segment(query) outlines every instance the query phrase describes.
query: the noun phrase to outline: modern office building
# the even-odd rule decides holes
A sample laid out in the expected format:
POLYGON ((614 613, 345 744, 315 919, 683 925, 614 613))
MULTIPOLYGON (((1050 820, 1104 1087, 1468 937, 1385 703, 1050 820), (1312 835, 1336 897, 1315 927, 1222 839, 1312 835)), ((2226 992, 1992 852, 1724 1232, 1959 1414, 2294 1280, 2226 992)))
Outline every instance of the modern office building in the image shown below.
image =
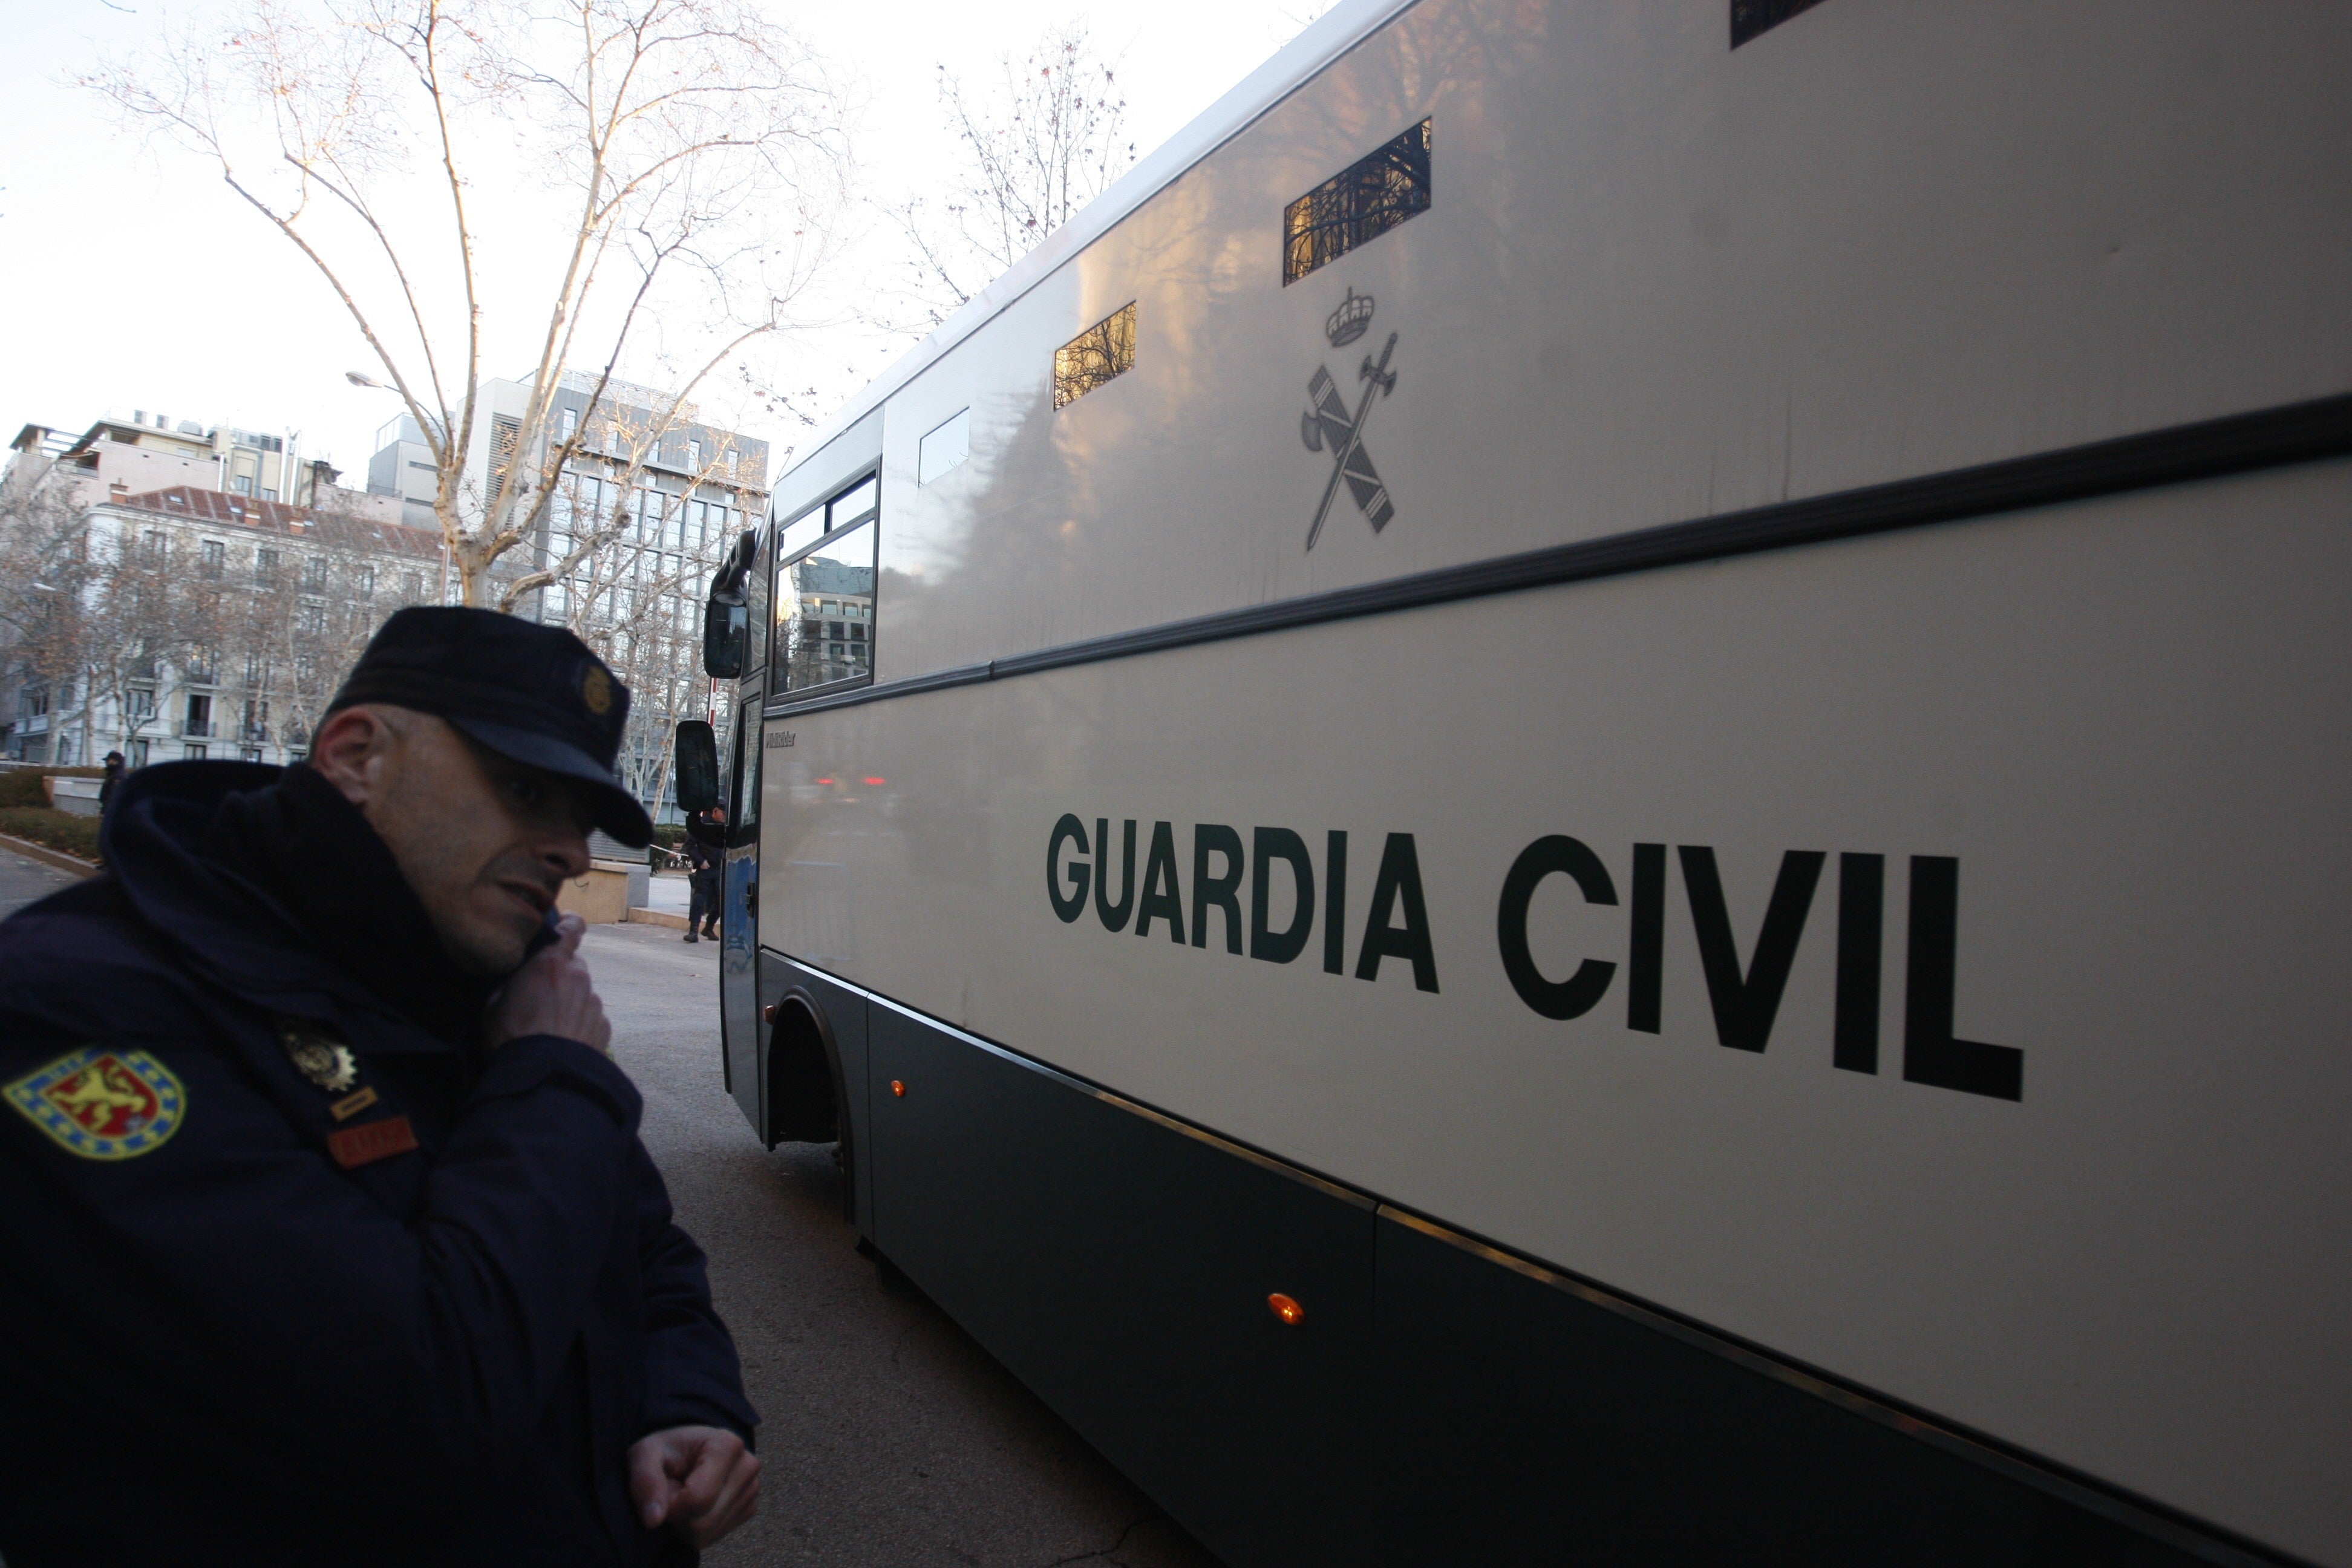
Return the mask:
MULTIPOLYGON (((459 480, 461 505, 475 517, 509 481, 536 483, 554 449, 578 437, 578 449, 554 478, 553 495, 526 539, 493 566, 493 599, 530 618, 572 628, 613 666, 635 694, 618 768, 659 817, 669 816, 668 743, 676 720, 707 713, 709 687, 698 669, 699 607, 709 577, 733 540, 760 521, 766 504, 767 441, 701 422, 697 409, 657 389, 611 380, 598 397, 595 375, 568 371, 559 379, 550 426, 527 452, 520 442, 531 387, 525 381, 492 380, 481 388, 483 416, 459 480)), ((369 489, 396 505, 408 526, 432 530, 438 476, 423 430, 404 414, 382 426, 369 468, 369 489)))

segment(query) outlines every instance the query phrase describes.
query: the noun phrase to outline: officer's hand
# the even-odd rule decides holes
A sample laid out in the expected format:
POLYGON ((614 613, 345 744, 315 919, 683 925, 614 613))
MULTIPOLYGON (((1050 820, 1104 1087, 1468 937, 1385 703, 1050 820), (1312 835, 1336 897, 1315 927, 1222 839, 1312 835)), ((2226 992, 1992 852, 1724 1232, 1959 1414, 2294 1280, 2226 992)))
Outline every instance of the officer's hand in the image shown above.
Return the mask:
POLYGON ((668 1525, 699 1549, 712 1544, 757 1512, 760 1462, 733 1431, 693 1425, 652 1433, 634 1444, 628 1452, 631 1494, 648 1530, 668 1525))
POLYGON ((609 1054, 611 1029, 585 963, 577 954, 586 924, 577 914, 565 914, 558 923, 559 939, 535 954, 509 979, 490 1016, 488 1035, 492 1047, 529 1035, 549 1035, 577 1041, 609 1054))

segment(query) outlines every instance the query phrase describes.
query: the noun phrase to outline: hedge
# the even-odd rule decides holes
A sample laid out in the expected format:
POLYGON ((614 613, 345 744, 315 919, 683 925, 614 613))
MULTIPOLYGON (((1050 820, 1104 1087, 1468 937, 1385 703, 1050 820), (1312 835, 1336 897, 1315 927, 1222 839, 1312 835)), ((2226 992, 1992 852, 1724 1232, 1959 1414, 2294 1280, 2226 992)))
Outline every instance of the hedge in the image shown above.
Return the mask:
POLYGON ((0 769, 0 807, 26 806, 47 807, 48 797, 41 784, 42 778, 51 774, 78 777, 103 777, 104 767, 54 767, 44 766, 0 769))
POLYGON ((0 805, 0 833, 30 841, 94 862, 98 859, 100 818, 82 816, 44 806, 0 805))

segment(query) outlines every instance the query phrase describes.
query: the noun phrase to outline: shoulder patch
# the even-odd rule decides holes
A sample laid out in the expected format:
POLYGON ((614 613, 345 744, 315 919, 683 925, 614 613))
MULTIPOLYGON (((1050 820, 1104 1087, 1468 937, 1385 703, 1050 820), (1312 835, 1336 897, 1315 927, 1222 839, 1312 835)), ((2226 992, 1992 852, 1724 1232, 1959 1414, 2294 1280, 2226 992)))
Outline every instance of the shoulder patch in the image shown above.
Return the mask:
POLYGON ((5 1094, 10 1103, 63 1149, 86 1159, 114 1161, 151 1152, 171 1138, 184 1119, 185 1095, 179 1079, 148 1053, 92 1045, 61 1058, 5 1086, 5 1094))

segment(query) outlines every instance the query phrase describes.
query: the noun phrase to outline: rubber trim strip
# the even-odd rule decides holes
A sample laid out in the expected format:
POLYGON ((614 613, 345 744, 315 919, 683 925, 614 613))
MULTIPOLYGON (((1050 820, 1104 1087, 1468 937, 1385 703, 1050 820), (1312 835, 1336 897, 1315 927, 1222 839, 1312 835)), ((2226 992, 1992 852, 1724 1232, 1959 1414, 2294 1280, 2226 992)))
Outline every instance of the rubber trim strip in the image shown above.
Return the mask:
POLYGON ((2352 454, 2352 392, 1906 479, 1650 528, 1145 627, 790 703, 767 710, 773 716, 811 712, 1200 644, 1496 595, 2004 513, 2352 454))
POLYGON ((2242 1537, 1992 1437, 1939 1419, 1672 1311, 1515 1252, 1150 1107, 769 947, 760 952, 823 978, 866 1000, 988 1054, 1343 1201, 1601 1308, 1896 1431, 2146 1534, 2223 1568, 2315 1568, 2315 1564, 2242 1537))

